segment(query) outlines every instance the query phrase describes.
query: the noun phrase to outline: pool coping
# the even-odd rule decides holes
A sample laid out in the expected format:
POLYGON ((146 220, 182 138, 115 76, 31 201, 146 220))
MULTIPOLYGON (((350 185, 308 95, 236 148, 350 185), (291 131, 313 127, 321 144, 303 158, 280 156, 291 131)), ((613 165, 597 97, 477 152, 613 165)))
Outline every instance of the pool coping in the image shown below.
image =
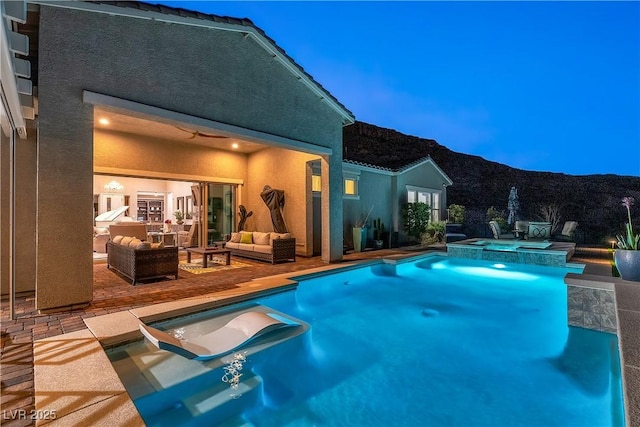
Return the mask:
MULTIPOLYGON (((344 271, 369 265, 382 264, 398 264, 431 257, 448 257, 440 252, 394 258, 387 258, 341 264, 330 264, 326 266, 257 279, 238 284, 236 289, 215 292, 202 296, 146 306, 91 318, 83 319, 88 329, 42 339, 34 342, 34 370, 35 414, 47 411, 56 415, 55 419, 37 418, 36 425, 68 425, 80 421, 84 424, 141 426, 145 424, 119 378, 105 352, 105 348, 136 340, 143 339, 138 327, 140 322, 154 322, 213 308, 218 308, 262 296, 295 289, 299 280, 315 277, 339 270, 344 271), (91 376, 90 372, 101 372, 91 376)), ((640 339, 635 331, 640 330, 640 285, 610 277, 569 273, 565 277, 565 283, 575 286, 614 291, 617 317, 625 408, 625 422, 627 427, 640 425, 640 339)))

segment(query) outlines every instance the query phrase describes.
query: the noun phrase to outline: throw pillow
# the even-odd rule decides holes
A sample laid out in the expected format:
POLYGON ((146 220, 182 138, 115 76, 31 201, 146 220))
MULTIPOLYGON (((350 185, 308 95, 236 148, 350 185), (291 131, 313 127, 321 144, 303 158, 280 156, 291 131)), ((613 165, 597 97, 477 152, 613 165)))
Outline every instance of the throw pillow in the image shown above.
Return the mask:
POLYGON ((122 239, 123 239, 123 237, 122 235, 118 235, 114 237, 112 241, 113 241, 114 244, 120 244, 122 239))
POLYGON ((270 245, 273 245, 273 240, 283 239, 287 239, 290 238, 290 233, 277 233, 273 232, 275 233, 270 233, 270 245))
POLYGON ((94 227, 94 234, 97 235, 105 234, 109 234, 109 232, 108 228, 102 227, 94 227))
POLYGON ((151 249, 152 246, 150 242, 142 241, 134 248, 137 250, 142 250, 151 249))
POLYGON ((129 244, 133 238, 134 237, 128 236, 126 236, 121 239, 120 244, 124 246, 129 246, 129 244))
POLYGON ((151 243, 151 249, 159 249, 164 248, 164 242, 160 241, 162 242, 157 242, 151 243))
POLYGON ((248 233, 242 232, 241 234, 240 243, 248 244, 252 244, 253 242, 253 237, 252 239, 253 233, 247 232, 248 233))
POLYGON ((234 243, 240 243, 241 233, 232 233, 231 236, 230 241, 234 243))
POLYGON ((130 241, 129 246, 129 247, 134 248, 136 248, 141 242, 141 240, 135 237, 130 241))
POLYGON ((270 243, 270 234, 272 233, 257 232, 253 232, 253 243, 257 245, 269 245, 270 243))

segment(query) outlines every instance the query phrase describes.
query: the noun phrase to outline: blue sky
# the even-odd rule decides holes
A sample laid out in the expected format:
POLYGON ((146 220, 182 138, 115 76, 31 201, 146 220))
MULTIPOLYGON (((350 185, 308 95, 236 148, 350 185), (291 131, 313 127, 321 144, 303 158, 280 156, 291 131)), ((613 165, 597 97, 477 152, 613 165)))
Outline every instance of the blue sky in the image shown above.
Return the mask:
POLYGON ((321 2, 169 1, 160 3, 220 15, 249 18, 362 121, 421 137, 434 139, 454 151, 475 155, 525 170, 559 172, 576 175, 610 173, 622 175, 640 176, 640 2, 434 2, 347 2, 333 1, 321 2))

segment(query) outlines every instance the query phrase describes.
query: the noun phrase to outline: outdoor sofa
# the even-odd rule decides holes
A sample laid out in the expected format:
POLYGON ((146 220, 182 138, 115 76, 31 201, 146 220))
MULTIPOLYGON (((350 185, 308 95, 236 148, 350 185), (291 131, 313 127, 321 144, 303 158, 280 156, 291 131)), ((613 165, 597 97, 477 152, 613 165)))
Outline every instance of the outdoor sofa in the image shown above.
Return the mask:
POLYGON ((296 239, 291 237, 289 233, 261 232, 252 232, 242 231, 240 232, 231 234, 229 240, 225 243, 225 248, 230 250, 232 255, 255 259, 264 261, 268 261, 274 264, 280 261, 295 261, 296 253, 296 239))
POLYGON ((142 280, 171 276, 178 278, 178 266, 179 262, 177 246, 165 247, 161 244, 148 242, 145 224, 132 224, 124 226, 110 226, 111 239, 107 244, 107 268, 115 270, 131 280, 133 285, 142 280), (128 235, 113 235, 116 233, 124 233, 128 235))

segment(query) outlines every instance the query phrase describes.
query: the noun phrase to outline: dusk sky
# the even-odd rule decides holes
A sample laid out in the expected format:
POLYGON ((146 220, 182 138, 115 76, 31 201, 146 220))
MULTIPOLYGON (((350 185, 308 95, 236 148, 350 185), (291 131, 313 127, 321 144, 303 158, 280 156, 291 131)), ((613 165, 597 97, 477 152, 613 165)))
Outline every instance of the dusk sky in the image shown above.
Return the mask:
POLYGON ((339 2, 259 2, 165 1, 160 3, 206 13, 251 19, 301 66, 362 121, 415 136, 434 139, 450 149, 525 170, 559 172, 576 175, 605 174, 640 176, 640 2, 480 2, 339 2))

